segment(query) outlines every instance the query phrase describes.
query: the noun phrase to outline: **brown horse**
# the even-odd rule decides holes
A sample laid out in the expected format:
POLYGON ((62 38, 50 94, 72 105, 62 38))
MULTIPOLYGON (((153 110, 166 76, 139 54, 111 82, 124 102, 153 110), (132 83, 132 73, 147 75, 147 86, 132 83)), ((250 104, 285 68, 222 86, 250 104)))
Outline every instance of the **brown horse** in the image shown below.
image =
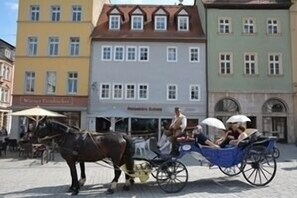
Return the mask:
POLYGON ((79 162, 81 167, 81 181, 85 181, 85 177, 84 162, 95 162, 109 157, 113 163, 115 175, 110 188, 106 191, 111 195, 114 191, 119 178, 121 174, 119 167, 125 164, 127 168, 127 172, 125 172, 126 182, 123 189, 128 191, 131 184, 135 183, 130 174, 133 174, 134 160, 133 161, 134 150, 134 146, 130 137, 125 134, 114 132, 108 132, 103 134, 86 132, 81 132, 77 129, 66 125, 56 121, 46 119, 36 127, 35 135, 42 140, 55 139, 55 140, 59 146, 61 155, 66 161, 70 169, 72 179, 72 183, 68 191, 72 193, 72 195, 77 195, 80 187, 80 183, 78 180, 76 168, 76 162, 79 162))

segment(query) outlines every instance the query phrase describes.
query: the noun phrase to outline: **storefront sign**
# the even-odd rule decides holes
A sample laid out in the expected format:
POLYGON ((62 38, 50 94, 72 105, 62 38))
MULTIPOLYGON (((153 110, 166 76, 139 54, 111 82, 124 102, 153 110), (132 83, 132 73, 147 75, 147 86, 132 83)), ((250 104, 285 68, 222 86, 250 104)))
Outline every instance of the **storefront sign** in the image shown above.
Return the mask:
POLYGON ((73 98, 71 97, 39 97, 25 96, 21 96, 20 99, 20 104, 23 105, 58 105, 73 105, 73 98))
POLYGON ((130 111, 148 111, 152 112, 150 111, 162 112, 162 108, 158 107, 127 107, 127 110, 130 111))

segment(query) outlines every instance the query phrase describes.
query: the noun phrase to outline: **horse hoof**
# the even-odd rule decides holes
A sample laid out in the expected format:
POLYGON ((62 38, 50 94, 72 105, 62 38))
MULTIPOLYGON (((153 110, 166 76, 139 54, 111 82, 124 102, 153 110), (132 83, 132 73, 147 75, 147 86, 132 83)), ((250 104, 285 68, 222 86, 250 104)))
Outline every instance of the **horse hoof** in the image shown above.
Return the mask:
POLYGON ((113 194, 114 192, 114 190, 109 188, 106 192, 106 194, 113 194))
POLYGON ((136 184, 135 183, 135 182, 132 178, 130 181, 131 186, 132 185, 136 184))
POLYGON ((78 195, 79 191, 77 190, 73 190, 71 194, 73 196, 74 196, 78 195))
POLYGON ((67 193, 70 193, 74 191, 73 187, 70 187, 67 191, 67 193))
POLYGON ((123 188, 124 191, 129 191, 130 190, 130 186, 128 186, 124 185, 123 188))

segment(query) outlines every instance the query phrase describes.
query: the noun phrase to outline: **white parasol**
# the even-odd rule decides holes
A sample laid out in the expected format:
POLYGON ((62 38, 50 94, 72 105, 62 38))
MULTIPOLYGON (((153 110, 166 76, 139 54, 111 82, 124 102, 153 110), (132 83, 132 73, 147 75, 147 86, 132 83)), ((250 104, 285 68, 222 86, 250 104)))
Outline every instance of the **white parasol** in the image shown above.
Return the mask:
POLYGON ((243 123, 252 121, 250 120, 251 119, 246 116, 241 114, 240 114, 236 115, 234 115, 229 118, 226 122, 227 123, 234 123, 238 122, 243 123))
POLYGON ((41 120, 45 117, 65 117, 64 115, 42 108, 38 106, 36 106, 36 107, 19 111, 11 113, 10 115, 15 116, 25 116, 37 122, 35 123, 38 124, 40 120, 41 120))
POLYGON ((226 129, 222 121, 216 118, 210 117, 208 118, 207 118, 203 120, 202 120, 201 124, 204 124, 209 126, 214 127, 218 129, 224 129, 224 130, 226 129))

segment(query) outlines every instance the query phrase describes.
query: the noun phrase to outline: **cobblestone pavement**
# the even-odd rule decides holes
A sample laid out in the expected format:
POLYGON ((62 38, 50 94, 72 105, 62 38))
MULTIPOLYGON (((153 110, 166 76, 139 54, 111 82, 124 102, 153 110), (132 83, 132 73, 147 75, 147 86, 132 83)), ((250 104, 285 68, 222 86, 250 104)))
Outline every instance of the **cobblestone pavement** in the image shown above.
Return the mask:
MULTIPOLYGON (((210 168, 206 166, 197 166, 197 161, 190 156, 185 156, 182 161, 186 164, 189 174, 189 181, 187 185, 180 193, 172 194, 167 194, 160 190, 153 178, 149 178, 149 182, 142 184, 138 180, 129 192, 121 190, 124 180, 123 173, 120 179, 120 183, 114 195, 105 195, 108 184, 113 179, 113 170, 109 168, 100 166, 94 163, 87 163, 86 168, 87 180, 85 186, 81 189, 80 194, 76 197, 106 197, 110 198, 117 197, 151 197, 185 197, 189 198, 194 197, 209 198, 213 197, 217 198, 224 197, 233 198, 237 197, 270 198, 276 197, 281 198, 285 198, 296 197, 297 181, 297 147, 294 145, 278 145, 281 151, 281 156, 278 160, 276 176, 271 183, 264 187, 256 187, 249 185, 242 175, 231 177, 225 176, 218 168, 214 167, 210 168)), ((60 158, 59 154, 56 154, 56 159, 42 166, 39 159, 25 159, 19 158, 17 153, 9 153, 6 157, 0 157, 0 197, 6 198, 25 197, 68 197, 70 193, 66 193, 71 180, 70 176, 70 172, 65 162, 60 158)))

